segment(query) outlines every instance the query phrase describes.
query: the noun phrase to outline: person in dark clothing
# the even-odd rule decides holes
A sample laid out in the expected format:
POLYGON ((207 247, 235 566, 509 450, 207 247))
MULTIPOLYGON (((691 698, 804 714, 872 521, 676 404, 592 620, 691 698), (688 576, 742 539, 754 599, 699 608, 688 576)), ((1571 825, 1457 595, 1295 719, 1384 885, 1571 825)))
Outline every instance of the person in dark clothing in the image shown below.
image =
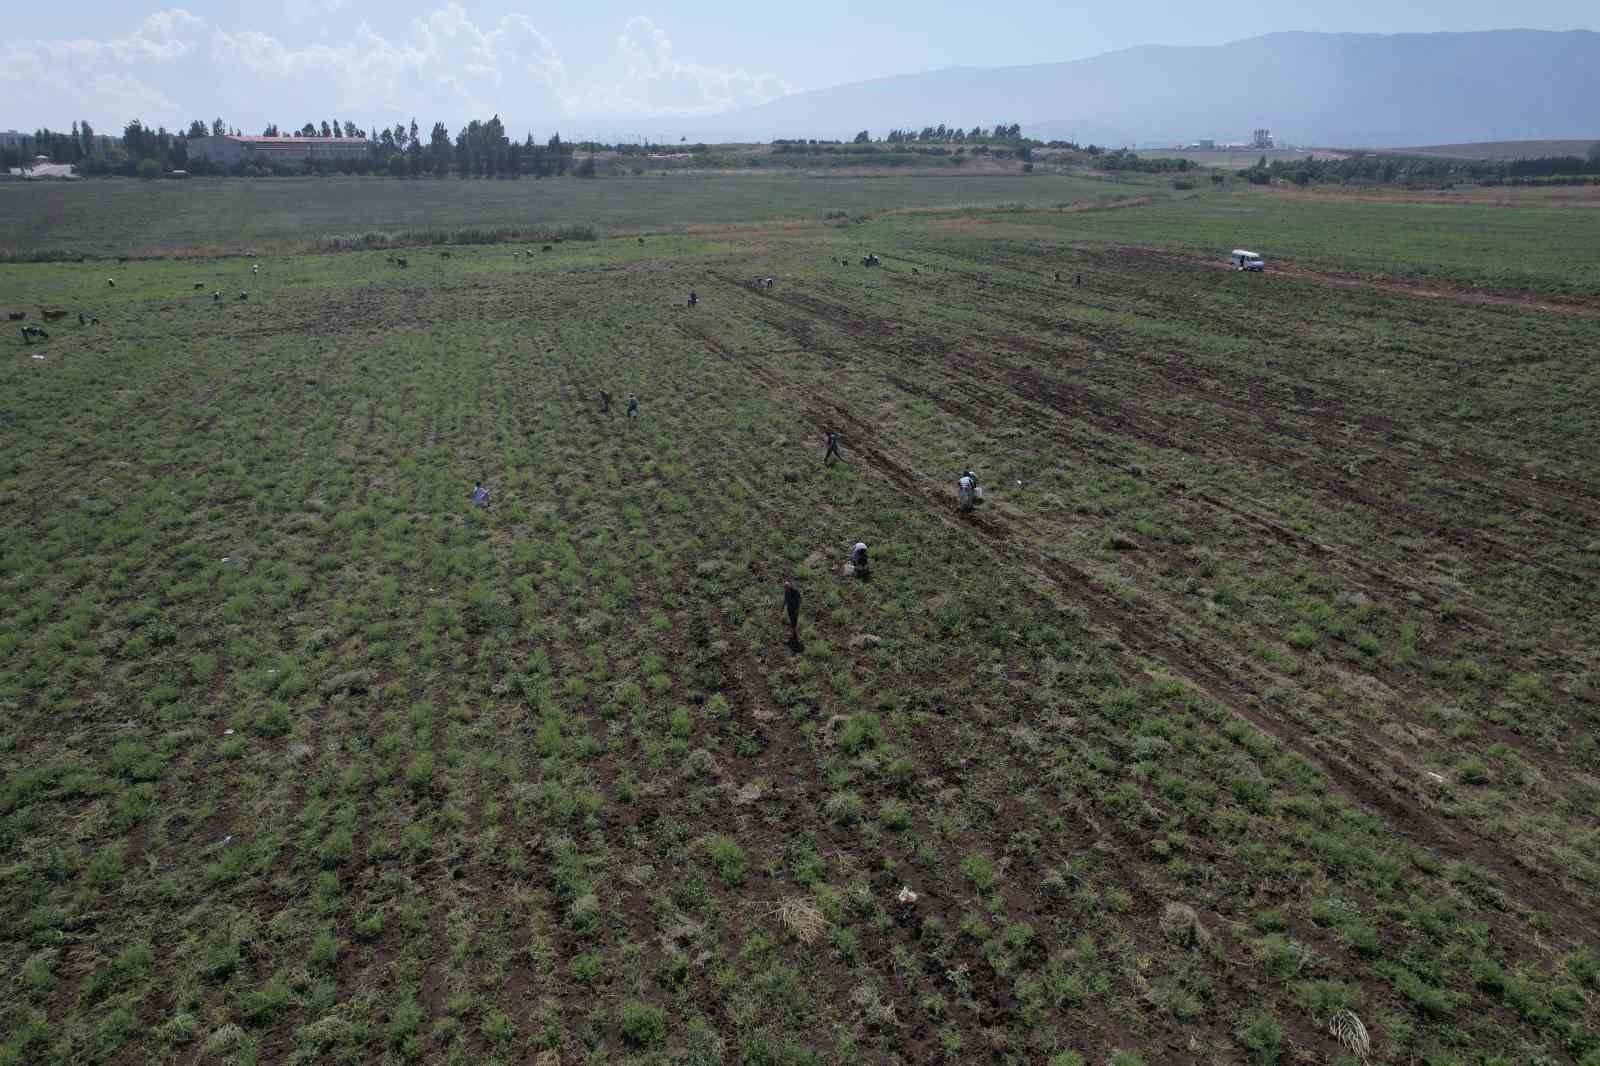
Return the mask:
POLYGON ((1081 286, 1082 282, 1082 277, 1081 273, 1077 273, 1079 274, 1075 274, 1074 283, 1075 286, 1081 286))
POLYGON ((842 455, 839 450, 839 434, 835 431, 829 430, 826 434, 826 448, 824 461, 827 466, 830 460, 836 458, 842 461, 842 455))
POLYGON ((786 579, 784 583, 784 603, 789 623, 791 643, 798 643, 798 618, 801 601, 801 594, 794 584, 792 579, 786 579))
POLYGON ((688 297, 687 305, 690 307, 696 306, 698 302, 698 297, 695 291, 691 290, 688 297))
POLYGON ((856 573, 863 576, 868 569, 868 552, 867 545, 863 542, 857 542, 851 551, 850 561, 856 573))
POLYGON ((629 419, 638 419, 640 415, 639 401, 636 395, 630 394, 627 399, 627 407, 626 414, 629 419))
POLYGON ((609 413, 611 405, 611 398, 608 391, 604 390, 600 390, 599 394, 601 409, 601 413, 609 413))

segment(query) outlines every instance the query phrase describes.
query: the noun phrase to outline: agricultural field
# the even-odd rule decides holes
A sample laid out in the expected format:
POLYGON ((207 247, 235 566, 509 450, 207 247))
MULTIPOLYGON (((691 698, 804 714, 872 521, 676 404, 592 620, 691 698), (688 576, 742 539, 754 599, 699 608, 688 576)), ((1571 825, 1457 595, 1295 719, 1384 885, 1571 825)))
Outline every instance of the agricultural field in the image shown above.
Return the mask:
POLYGON ((519 180, 409 180, 374 178, 196 179, 181 181, 90 180, 71 183, 0 183, 0 262, 9 257, 165 255, 223 251, 250 254, 277 249, 300 250, 371 232, 480 230, 487 233, 585 224, 610 230, 671 230, 695 225, 803 219, 816 222, 829 211, 849 215, 910 207, 1010 203, 1033 206, 1134 195, 1125 184, 1096 175, 1022 175, 1020 171, 1008 175, 886 174, 879 177, 670 175, 634 178, 519 180))
POLYGON ((0 265, 6 306, 84 310, 100 323, 53 322, 48 343, 5 348, 0 414, 0 1063, 1015 1064, 1130 1066, 1303 1063, 1465 1066, 1600 1065, 1600 363, 1600 306, 1579 247, 1596 248, 1600 214, 1533 207, 1464 214, 1493 249, 1537 238, 1540 252, 1477 268, 1431 206, 1345 204, 1350 232, 1401 225, 1376 258, 1340 229, 1337 203, 1205 189, 1200 197, 1085 209, 906 210, 845 224, 736 225, 579 242, 518 256, 505 245, 340 253, 211 258, 0 265), (1274 227, 1201 247, 1224 207, 1248 208, 1274 227), (1265 275, 1216 269, 1219 255, 1249 242, 1270 259, 1265 275), (954 481, 969 466, 987 489, 975 514, 956 511, 954 481), (789 643, 780 585, 792 576, 804 596, 797 644, 789 643), (869 577, 842 569, 856 540, 871 546, 869 577), (823 465, 826 430, 840 431, 844 462, 823 465))
MULTIPOLYGON (((1600 258, 1594 250, 1600 189, 1580 189, 1572 198, 1535 189, 1507 205, 1441 195, 1402 198, 1396 188, 1371 196, 1240 187, 1243 183, 1170 196, 1155 193, 1142 210, 1097 212, 1075 217, 1056 217, 1065 238, 1198 252, 1222 259, 1233 246, 1263 251, 1269 262, 1384 279, 1443 283, 1451 287, 1531 293, 1590 301, 1600 300, 1600 258)), ((1496 199, 1506 199, 1505 190, 1494 190, 1496 199)))

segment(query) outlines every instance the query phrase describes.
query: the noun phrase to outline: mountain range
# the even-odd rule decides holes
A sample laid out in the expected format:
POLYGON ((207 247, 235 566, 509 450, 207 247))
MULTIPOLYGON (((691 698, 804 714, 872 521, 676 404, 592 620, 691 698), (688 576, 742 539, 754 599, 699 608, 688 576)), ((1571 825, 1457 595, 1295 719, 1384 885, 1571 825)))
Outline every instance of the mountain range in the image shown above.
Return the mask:
POLYGON ((1069 62, 985 68, 952 68, 864 81, 786 96, 760 106, 688 125, 702 139, 848 138, 863 128, 878 137, 892 128, 1020 122, 1028 136, 1121 146, 1182 143, 1210 137, 1222 142, 1247 140, 1256 128, 1269 128, 1280 141, 1331 147, 1388 147, 1411 144, 1591 137, 1600 132, 1600 32, 1499 31, 1381 35, 1281 32, 1215 46, 1140 46, 1069 62))

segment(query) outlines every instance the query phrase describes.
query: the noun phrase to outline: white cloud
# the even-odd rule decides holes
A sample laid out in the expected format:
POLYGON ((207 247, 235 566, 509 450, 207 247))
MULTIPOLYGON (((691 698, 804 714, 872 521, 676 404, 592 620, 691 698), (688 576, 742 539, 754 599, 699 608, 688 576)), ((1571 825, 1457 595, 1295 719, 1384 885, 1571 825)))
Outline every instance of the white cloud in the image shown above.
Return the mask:
POLYGON ((590 111, 635 115, 705 115, 766 102, 793 90, 776 76, 752 74, 743 71, 714 68, 677 59, 668 33, 645 16, 631 18, 615 43, 624 74, 615 84, 594 86, 587 95, 575 97, 572 103, 586 103, 590 111))
POLYGON ((196 47, 201 20, 183 8, 172 8, 148 15, 131 34, 105 39, 18 40, 0 46, 0 93, 25 122, 37 114, 37 124, 60 123, 58 115, 89 115, 106 123, 145 110, 176 111, 175 102, 153 82, 163 69, 190 55, 196 47), (106 117, 107 108, 117 109, 106 117))
POLYGON ((282 86, 297 86, 321 94, 330 82, 337 88, 328 102, 343 110, 359 109, 425 113, 443 94, 454 99, 450 111, 478 114, 504 107, 513 93, 519 103, 542 97, 549 105, 563 77, 561 60, 550 41, 523 15, 506 15, 491 29, 482 29, 470 20, 461 5, 451 2, 424 18, 412 20, 409 36, 395 41, 362 24, 351 40, 334 44, 314 43, 293 47, 268 34, 252 31, 213 33, 211 56, 217 64, 244 70, 282 86))
POLYGON ((299 23, 337 12, 345 6, 347 0, 285 0, 284 13, 291 23, 299 23))
MULTIPOLYGON (((570 71, 553 43, 525 13, 478 23, 461 3, 452 0, 397 29, 381 32, 365 22, 348 35, 299 31, 285 38, 251 28, 232 30, 206 23, 186 9, 170 7, 148 15, 126 34, 99 39, 22 40, 0 45, 0 98, 14 104, 17 122, 57 125, 63 117, 87 115, 104 128, 138 114, 152 122, 179 123, 183 115, 222 107, 243 124, 298 121, 301 112, 375 118, 403 115, 450 123, 498 112, 517 125, 608 116, 698 116, 765 102, 791 90, 778 77, 704 65, 680 57, 665 29, 643 15, 629 20, 616 40, 615 57, 570 71)), ((285 0, 287 13, 296 20, 321 20, 347 0, 285 0)))

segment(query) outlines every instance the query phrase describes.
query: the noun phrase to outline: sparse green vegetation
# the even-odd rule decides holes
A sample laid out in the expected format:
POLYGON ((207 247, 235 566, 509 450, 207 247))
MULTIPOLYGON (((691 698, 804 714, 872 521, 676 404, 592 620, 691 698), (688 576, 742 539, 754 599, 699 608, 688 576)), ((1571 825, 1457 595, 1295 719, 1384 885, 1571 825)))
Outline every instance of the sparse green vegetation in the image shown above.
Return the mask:
MULTIPOLYGON (((927 186, 864 183, 782 199, 783 184, 708 182, 648 239, 570 241, 516 260, 500 242, 413 252, 404 272, 381 249, 264 257, 258 281, 241 258, 0 264, 0 287, 16 304, 88 309, 101 325, 58 328, 45 348, 7 348, 0 427, 0 1063, 150 1062, 1091 1063, 1357 1061, 1332 1030, 1349 1013, 1371 1034, 1373 1063, 1585 1063, 1600 1054, 1596 746, 1600 322, 1591 304, 1546 306, 1449 285, 1589 297, 1600 213, 1527 206, 1374 204, 1198 181, 1191 203, 1158 186, 1079 177, 1007 209, 911 210, 927 186), (1192 249, 1254 242, 1241 218, 1270 231, 1312 272, 1248 276, 1205 266, 1192 249), (800 648, 790 648, 778 587, 791 574, 804 589, 800 648), (955 513, 953 473, 972 466, 987 490, 976 515, 955 513), (793 225, 690 229, 753 204, 793 225), (638 421, 598 412, 598 389, 642 398, 638 421), (870 580, 840 572, 855 538, 872 545, 870 580), (845 462, 821 465, 822 429, 840 429, 845 462), (206 289, 239 283, 251 300, 214 305, 206 289), (1121 206, 1082 211, 1088 182, 1121 206), (1485 220, 1471 240, 1438 213, 1485 220)), ((345 195, 334 180, 302 221, 266 218, 255 233, 310 240, 345 195)), ((661 206, 562 190, 530 212, 601 203, 621 226, 661 206)), ((168 185, 150 183, 151 202, 111 239, 139 250, 168 185)), ((503 194, 440 210, 447 229, 503 194)))

